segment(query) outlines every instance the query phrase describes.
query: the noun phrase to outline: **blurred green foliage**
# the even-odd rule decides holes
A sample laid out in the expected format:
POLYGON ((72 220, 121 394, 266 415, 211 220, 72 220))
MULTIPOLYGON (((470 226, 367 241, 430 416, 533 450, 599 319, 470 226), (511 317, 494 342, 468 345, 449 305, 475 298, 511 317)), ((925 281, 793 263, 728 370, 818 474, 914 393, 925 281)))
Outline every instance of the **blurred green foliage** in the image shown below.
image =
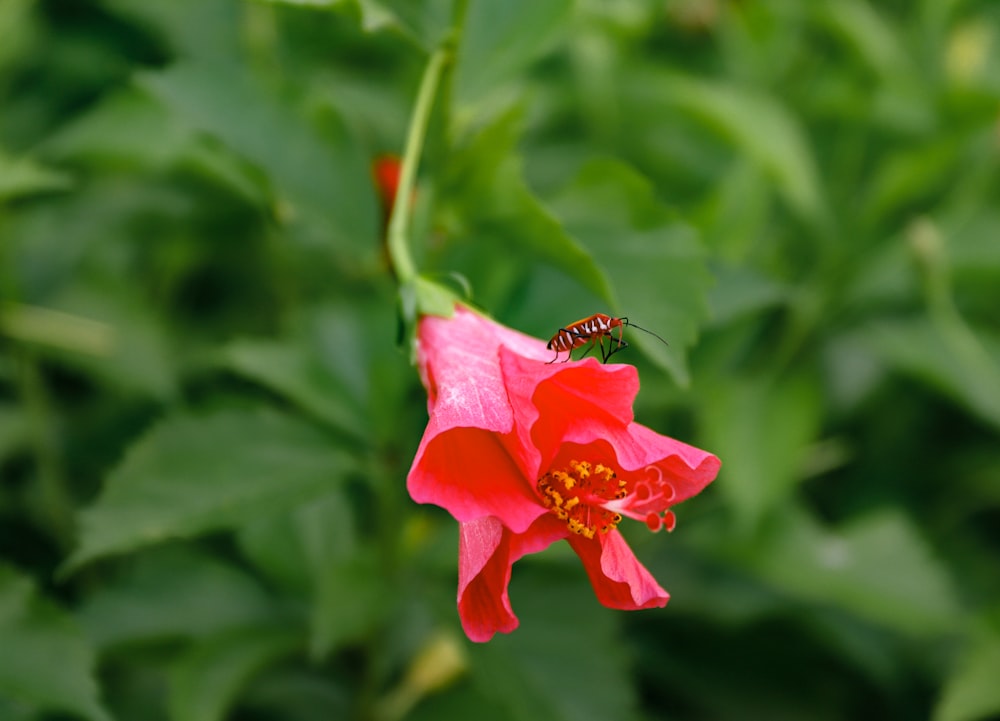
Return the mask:
POLYGON ((1000 141, 1000 6, 989 0, 580 0, 575 2, 410 0, 2 0, 0 25, 0 719, 368 719, 926 719, 960 721, 1000 717, 1000 141), (720 455, 724 471, 706 493, 681 507, 675 535, 628 534, 639 555, 674 596, 666 610, 624 614, 599 607, 574 556, 561 546, 517 564, 510 593, 522 628, 481 647, 464 641, 454 608, 456 527, 444 512, 410 503, 403 481, 426 419, 424 393, 397 340, 396 291, 382 248, 384 218, 369 167, 376 155, 401 152, 417 86, 430 51, 450 41, 458 48, 436 102, 414 199, 414 232, 420 268, 443 283, 456 272, 469 281, 474 301, 505 323, 540 337, 595 310, 621 314, 669 339, 668 349, 638 334, 626 360, 641 367, 640 421, 720 455))

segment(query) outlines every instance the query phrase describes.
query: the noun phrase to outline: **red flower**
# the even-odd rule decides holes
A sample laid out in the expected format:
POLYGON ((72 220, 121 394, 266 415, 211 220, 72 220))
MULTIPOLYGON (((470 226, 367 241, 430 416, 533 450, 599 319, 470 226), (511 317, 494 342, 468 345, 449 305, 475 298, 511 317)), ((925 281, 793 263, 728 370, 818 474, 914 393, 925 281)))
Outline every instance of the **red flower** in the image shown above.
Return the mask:
POLYGON ((460 523, 458 609, 466 634, 474 641, 488 641, 496 631, 510 632, 518 625, 507 592, 513 562, 566 537, 581 559, 601 604, 628 610, 664 606, 670 596, 640 564, 616 528, 625 516, 645 522, 651 530, 674 527, 674 516, 669 507, 697 493, 715 478, 721 462, 713 455, 657 433, 633 422, 632 402, 639 388, 637 372, 631 365, 601 364, 592 358, 570 363, 547 363, 554 357, 542 341, 521 334, 459 306, 451 319, 423 316, 418 329, 418 361, 429 399, 429 422, 407 479, 412 499, 445 507, 460 523))

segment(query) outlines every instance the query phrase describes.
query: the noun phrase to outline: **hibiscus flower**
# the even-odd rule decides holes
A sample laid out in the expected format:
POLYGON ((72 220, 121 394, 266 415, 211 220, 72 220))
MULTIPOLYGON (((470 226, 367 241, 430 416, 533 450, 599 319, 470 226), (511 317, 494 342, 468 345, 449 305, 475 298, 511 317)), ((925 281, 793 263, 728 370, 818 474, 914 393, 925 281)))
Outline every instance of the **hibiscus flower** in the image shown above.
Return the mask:
POLYGON ((634 555, 617 528, 625 517, 644 522, 651 530, 672 529, 676 519, 669 507, 697 493, 715 478, 721 462, 714 455, 659 434, 633 421, 632 404, 640 386, 634 366, 600 363, 594 358, 555 364, 545 342, 511 330, 459 305, 451 318, 424 315, 418 326, 418 364, 429 399, 429 421, 408 477, 408 489, 415 502, 439 504, 460 522, 458 608, 464 631, 473 641, 487 641, 497 632, 510 632, 519 625, 507 596, 512 564, 524 555, 542 550, 557 540, 567 539, 582 561, 600 603, 613 608, 631 610, 664 606, 670 597, 634 555))

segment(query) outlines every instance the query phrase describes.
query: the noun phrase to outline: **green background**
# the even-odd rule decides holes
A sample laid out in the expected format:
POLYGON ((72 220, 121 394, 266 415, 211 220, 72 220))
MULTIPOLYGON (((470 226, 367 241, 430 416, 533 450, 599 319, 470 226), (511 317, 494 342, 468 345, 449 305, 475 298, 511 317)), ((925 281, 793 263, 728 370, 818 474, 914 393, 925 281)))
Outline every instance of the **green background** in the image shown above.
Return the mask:
POLYGON ((0 719, 176 721, 349 719, 927 719, 953 721, 1000 718, 1000 4, 987 0, 504 0, 340 0, 288 3, 247 0, 1 0, 0 34, 0 719), (434 104, 413 202, 412 244, 421 270, 510 326, 545 339, 566 322, 599 311, 622 315, 668 339, 668 347, 636 331, 616 360, 640 367, 639 421, 717 454, 724 464, 717 482, 679 508, 676 533, 651 535, 638 523, 624 529, 637 554, 673 596, 666 609, 625 614, 600 607, 566 543, 516 564, 510 594, 522 627, 483 646, 463 638, 455 609, 457 525, 442 510, 411 503, 404 479, 426 421, 426 398, 412 366, 383 242, 385 217, 369 166, 380 153, 400 153, 428 55, 445 42, 456 49, 434 104))

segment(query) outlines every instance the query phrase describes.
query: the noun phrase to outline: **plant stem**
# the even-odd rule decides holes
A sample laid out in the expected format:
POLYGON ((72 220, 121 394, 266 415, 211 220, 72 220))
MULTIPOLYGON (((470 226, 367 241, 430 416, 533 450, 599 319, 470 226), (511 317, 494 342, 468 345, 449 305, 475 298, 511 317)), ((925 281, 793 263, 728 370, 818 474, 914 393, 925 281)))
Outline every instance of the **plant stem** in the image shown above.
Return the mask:
POLYGON ((398 280, 403 285, 411 283, 416 279, 417 271, 410 248, 409 230, 413 192, 421 152, 440 79, 452 56, 452 43, 446 41, 432 54, 423 75, 408 131, 399 182, 393 205, 388 231, 388 247, 390 259, 398 280))

